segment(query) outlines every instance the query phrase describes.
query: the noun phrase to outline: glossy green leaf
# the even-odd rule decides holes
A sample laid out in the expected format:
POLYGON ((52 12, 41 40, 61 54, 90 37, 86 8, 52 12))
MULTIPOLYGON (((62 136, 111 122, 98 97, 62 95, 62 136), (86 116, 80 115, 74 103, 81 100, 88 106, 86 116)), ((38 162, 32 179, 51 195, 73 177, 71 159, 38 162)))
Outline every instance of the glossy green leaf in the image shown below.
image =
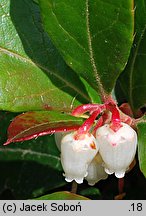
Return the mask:
POLYGON ((146 116, 145 116, 137 123, 138 133, 138 156, 139 160, 140 168, 145 177, 146 177, 146 116))
MULTIPOLYGON (((0 194, 7 190, 11 192, 13 196, 13 199, 28 199, 40 196, 43 194, 48 193, 48 192, 66 185, 66 183, 62 174, 63 173, 56 170, 47 165, 43 165, 32 161, 24 161, 26 160, 20 161, 14 161, 4 162, 0 160, 0 168, 1 172, 0 185, 0 194)), ((11 197, 7 197, 8 201, 11 197)))
POLYGON ((83 123, 83 119, 55 111, 34 111, 32 112, 27 112, 17 116, 11 123, 9 126, 8 131, 8 139, 5 145, 7 145, 12 142, 18 142, 28 140, 35 138, 39 136, 43 136, 48 134, 52 134, 56 132, 66 131, 77 130, 83 123))
POLYGON ((60 154, 57 148, 55 143, 54 136, 46 136, 40 137, 36 139, 30 140, 23 143, 12 144, 9 146, 3 146, 3 144, 6 140, 7 128, 10 123, 16 114, 4 112, 0 112, 0 118, 1 122, 0 127, 0 160, 5 161, 11 161, 16 160, 14 161, 20 160, 31 161, 39 163, 44 165, 48 165, 53 168, 58 170, 58 171, 62 170, 61 164, 60 161, 60 154))
POLYGON ((82 82, 83 82, 86 89, 91 99, 91 103, 100 103, 98 104, 102 103, 102 102, 101 98, 99 94, 97 94, 97 91, 91 87, 91 86, 85 79, 81 77, 82 82))
POLYGON ((89 198, 97 200, 97 199, 101 199, 101 194, 98 188, 94 187, 88 187, 88 188, 81 190, 80 193, 81 195, 89 198))
POLYGON ((90 99, 84 85, 78 76, 67 66, 57 50, 51 42, 45 31, 43 30, 40 15, 39 6, 31 0, 0 0, 0 109, 3 110, 17 111, 38 110, 50 109, 63 110, 70 110, 81 103, 86 103, 90 101, 90 99))
POLYGON ((137 109, 138 109, 146 104, 146 75, 145 77, 146 71, 146 0, 135 0, 135 33, 134 40, 129 60, 124 72, 120 75, 118 82, 118 86, 119 85, 121 89, 121 93, 125 96, 126 100, 130 103, 132 110, 136 113, 137 109))
POLYGON ((3 144, 6 140, 6 136, 7 128, 11 121, 15 116, 17 114, 6 112, 0 112, 0 168, 1 172, 0 183, 0 195, 4 190, 9 190, 13 195, 13 199, 26 199, 36 197, 48 192, 48 191, 62 186, 66 184, 66 183, 62 174, 63 172, 60 160, 60 153, 55 145, 54 136, 44 136, 37 139, 30 140, 23 143, 15 143, 5 147, 4 148, 3 144))
POLYGON ((38 0, 33 0, 34 2, 38 4, 38 0))
POLYGON ((35 140, 27 141, 24 143, 15 143, 9 146, 5 147, 1 146, 0 149, 0 160, 4 162, 15 161, 27 161, 36 162, 43 165, 47 165, 56 170, 61 171, 62 171, 62 168, 60 160, 60 153, 56 150, 56 146, 53 137, 49 136, 44 136, 46 137, 42 137, 35 140))
POLYGON ((81 0, 77 1, 67 0, 39 0, 44 24, 46 30, 57 48, 59 49, 67 64, 76 71, 76 73, 81 75, 85 80, 97 90, 98 89, 102 97, 111 92, 118 76, 124 68, 128 58, 133 38, 133 12, 132 10, 133 0, 105 0, 101 1, 97 0, 81 0))
POLYGON ((57 192, 50 194, 37 198, 35 199, 40 200, 89 200, 89 199, 83 196, 82 196, 72 193, 65 191, 61 191, 63 192, 57 192))

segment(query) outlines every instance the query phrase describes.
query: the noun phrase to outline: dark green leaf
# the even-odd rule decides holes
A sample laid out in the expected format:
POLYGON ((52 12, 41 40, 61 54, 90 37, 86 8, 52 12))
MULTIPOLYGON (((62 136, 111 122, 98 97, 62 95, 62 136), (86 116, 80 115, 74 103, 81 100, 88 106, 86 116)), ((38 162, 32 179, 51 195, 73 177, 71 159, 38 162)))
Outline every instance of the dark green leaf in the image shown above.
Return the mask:
POLYGON ((57 171, 62 171, 62 169, 60 159, 60 153, 56 150, 56 146, 53 137, 47 136, 39 138, 37 140, 33 140, 25 142, 26 143, 13 144, 9 146, 5 147, 0 146, 0 160, 3 161, 28 161, 36 162, 43 165, 48 165, 54 169, 59 170, 57 171))
POLYGON ((32 112, 27 112, 17 116, 12 122, 9 127, 8 130, 8 139, 6 143, 4 144, 6 145, 12 142, 18 142, 35 138, 39 136, 43 136, 49 134, 51 134, 57 132, 65 131, 76 130, 81 126, 83 122, 83 118, 79 118, 69 115, 65 114, 55 111, 34 111, 32 112))
POLYGON ((95 200, 100 199, 101 199, 101 194, 98 188, 93 187, 89 187, 80 191, 80 194, 83 196, 89 197, 91 199, 97 199, 95 200))
POLYGON ((34 2, 38 4, 38 0, 33 0, 34 2))
POLYGON ((15 115, 11 113, 4 112, 0 112, 0 119, 2 123, 0 125, 0 145, 1 143, 0 150, 0 160, 6 161, 10 161, 14 160, 16 161, 20 160, 31 161, 39 163, 44 165, 48 165, 53 168, 62 171, 62 169, 60 161, 60 154, 57 148, 55 143, 54 136, 46 136, 40 137, 37 139, 30 140, 23 143, 12 144, 9 146, 5 147, 1 145, 6 141, 6 138, 7 128, 10 122, 15 115))
POLYGON ((48 192, 49 191, 53 190, 65 185, 66 183, 62 174, 63 173, 56 170, 47 165, 46 166, 30 161, 16 161, 4 162, 0 160, 0 168, 1 172, 0 185, 0 193, 1 193, 6 190, 8 190, 12 192, 14 198, 12 199, 28 199, 36 197, 48 192))
POLYGON ((104 1, 94 0, 91 1, 87 0, 74 1, 70 0, 39 0, 44 24, 47 32, 58 49, 59 49, 67 64, 72 68, 97 90, 98 89, 102 97, 111 92, 118 76, 124 68, 128 58, 133 38, 133 12, 132 10, 133 0, 102 0, 104 1))
POLYGON ((140 168, 145 177, 146 177, 146 116, 145 116, 137 123, 138 133, 138 153, 140 168))
POLYGON ((23 143, 15 143, 5 147, 1 145, 6 141, 6 134, 7 128, 10 122, 15 116, 16 114, 5 112, 0 112, 0 122, 1 120, 0 129, 0 168, 1 172, 0 183, 0 193, 6 190, 10 190, 13 194, 14 198, 19 199, 24 199, 39 196, 55 188, 65 185, 66 183, 62 175, 63 171, 60 161, 60 153, 55 145, 54 136, 44 136, 37 139, 27 141, 23 143))
POLYGON ((61 192, 57 192, 50 194, 37 198, 35 199, 40 200, 89 200, 88 198, 72 193, 65 191, 61 192))
POLYGON ((146 71, 146 0, 135 0, 135 33, 133 45, 128 63, 126 67, 124 72, 120 75, 120 77, 118 81, 118 85, 120 86, 122 93, 130 104, 133 111, 136 113, 137 109, 138 109, 146 104, 146 75, 145 77, 146 71))
POLYGON ((53 45, 42 27, 38 5, 31 0, 0 0, 0 54, 0 109, 14 111, 41 110, 46 109, 69 110, 81 103, 86 103, 90 101, 90 98, 80 78, 67 66, 57 50, 53 45))
POLYGON ((81 77, 82 82, 83 82, 88 93, 91 99, 91 103, 100 103, 98 104, 102 103, 100 96, 98 95, 96 90, 92 88, 90 84, 83 78, 81 77))

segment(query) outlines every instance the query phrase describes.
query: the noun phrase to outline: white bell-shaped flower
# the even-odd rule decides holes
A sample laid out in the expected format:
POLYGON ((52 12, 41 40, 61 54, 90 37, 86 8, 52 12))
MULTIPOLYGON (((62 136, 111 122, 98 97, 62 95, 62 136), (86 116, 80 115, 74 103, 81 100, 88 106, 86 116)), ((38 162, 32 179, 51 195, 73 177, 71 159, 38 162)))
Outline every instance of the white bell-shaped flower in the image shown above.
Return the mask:
POLYGON ((94 158, 90 164, 89 164, 87 172, 88 172, 88 174, 86 178, 85 179, 89 182, 87 183, 91 186, 95 185, 98 181, 105 179, 109 176, 108 175, 105 171, 103 165, 102 167, 103 161, 98 158, 100 157, 99 152, 94 158))
POLYGON ((66 182, 70 182, 74 180, 79 184, 83 182, 84 177, 86 177, 88 173, 87 172, 88 166, 91 162, 97 153, 99 148, 99 146, 94 136, 88 133, 87 133, 83 135, 78 139, 75 138, 76 132, 73 132, 64 136, 61 142, 61 160, 62 166, 64 170, 65 174, 64 174, 66 182))
POLYGON ((105 125, 97 129, 96 134, 96 138, 99 144, 99 151, 101 155, 104 162, 105 171, 107 174, 111 174, 115 173, 116 178, 120 178, 124 177, 126 171, 133 160, 136 152, 137 142, 137 135, 135 131, 127 124, 121 122, 122 126, 119 130, 115 132, 111 129, 109 124, 105 124, 105 125))
POLYGON ((61 141, 63 137, 64 136, 70 132, 56 132, 54 135, 55 140, 57 148, 59 149, 60 152, 61 150, 61 141))

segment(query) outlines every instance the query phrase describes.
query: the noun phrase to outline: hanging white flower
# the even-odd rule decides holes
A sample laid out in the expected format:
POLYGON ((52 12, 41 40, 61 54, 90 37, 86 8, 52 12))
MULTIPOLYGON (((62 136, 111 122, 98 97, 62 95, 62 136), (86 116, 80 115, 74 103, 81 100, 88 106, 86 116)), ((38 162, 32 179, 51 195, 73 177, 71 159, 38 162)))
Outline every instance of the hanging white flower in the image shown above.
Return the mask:
POLYGON ((61 150, 61 141, 63 137, 64 136, 70 132, 56 132, 54 135, 55 140, 57 148, 59 149, 60 152, 61 150))
POLYGON ((96 138, 99 144, 99 151, 101 155, 104 162, 105 171, 107 174, 111 174, 115 173, 116 178, 120 178, 124 177, 126 171, 133 160, 136 152, 137 142, 137 135, 135 131, 127 124, 121 122, 122 126, 119 130, 115 132, 110 128, 110 124, 106 124, 103 126, 97 129, 96 134, 96 138))
POLYGON ((75 131, 64 136, 61 142, 61 160, 62 166, 64 170, 65 174, 64 174, 66 182, 70 182, 74 180, 79 184, 83 182, 84 177, 86 177, 88 173, 87 172, 88 166, 91 162, 95 156, 98 151, 99 147, 96 140, 94 136, 88 133, 81 135, 79 139, 75 139, 76 133, 75 131))
POLYGON ((91 186, 95 185, 98 181, 105 179, 108 177, 108 174, 106 173, 102 164, 103 164, 103 162, 100 158, 100 156, 98 152, 97 154, 89 165, 88 168, 87 173, 88 171, 88 174, 86 178, 85 179, 89 182, 87 183, 91 186))

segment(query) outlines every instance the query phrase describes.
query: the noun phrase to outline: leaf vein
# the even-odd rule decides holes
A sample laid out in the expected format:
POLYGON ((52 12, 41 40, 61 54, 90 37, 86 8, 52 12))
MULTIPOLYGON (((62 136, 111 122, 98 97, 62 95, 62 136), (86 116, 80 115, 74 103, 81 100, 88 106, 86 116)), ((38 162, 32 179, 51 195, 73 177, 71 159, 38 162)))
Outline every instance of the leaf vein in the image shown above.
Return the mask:
POLYGON ((40 157, 43 156, 47 157, 51 157, 59 161, 60 161, 60 157, 59 157, 46 153, 39 152, 33 151, 29 149, 29 150, 17 148, 18 149, 6 148, 0 148, 0 152, 12 152, 17 153, 15 152, 22 153, 23 158, 24 156, 24 155, 28 154, 32 155, 36 155, 40 157))
POLYGON ((30 60, 30 59, 23 56, 14 52, 14 51, 1 47, 0 48, 0 52, 4 53, 10 56, 14 56, 16 58, 20 59, 22 61, 27 62, 34 66, 35 67, 37 66, 43 70, 47 71, 50 74, 54 76, 58 79, 62 81, 68 86, 73 89, 78 93, 84 97, 85 99, 89 101, 89 97, 83 93, 77 88, 62 77, 52 71, 48 70, 49 69, 41 65, 36 62, 36 63, 30 60))
POLYGON ((105 96, 105 92, 102 85, 99 75, 95 61, 94 56, 94 54, 92 46, 92 39, 90 31, 90 25, 89 21, 90 23, 89 18, 90 14, 89 13, 89 0, 86 0, 86 24, 87 32, 88 40, 88 44, 90 56, 90 60, 93 70, 95 78, 97 82, 99 91, 101 95, 101 96, 103 100, 105 96))
MULTIPOLYGON (((68 36, 70 38, 77 43, 77 44, 89 57, 89 54, 83 46, 70 34, 60 23, 54 11, 53 12, 53 7, 52 9, 52 13, 56 19, 57 22, 60 27, 68 36)), ((52 6, 51 5, 51 7, 52 7, 52 6)))

